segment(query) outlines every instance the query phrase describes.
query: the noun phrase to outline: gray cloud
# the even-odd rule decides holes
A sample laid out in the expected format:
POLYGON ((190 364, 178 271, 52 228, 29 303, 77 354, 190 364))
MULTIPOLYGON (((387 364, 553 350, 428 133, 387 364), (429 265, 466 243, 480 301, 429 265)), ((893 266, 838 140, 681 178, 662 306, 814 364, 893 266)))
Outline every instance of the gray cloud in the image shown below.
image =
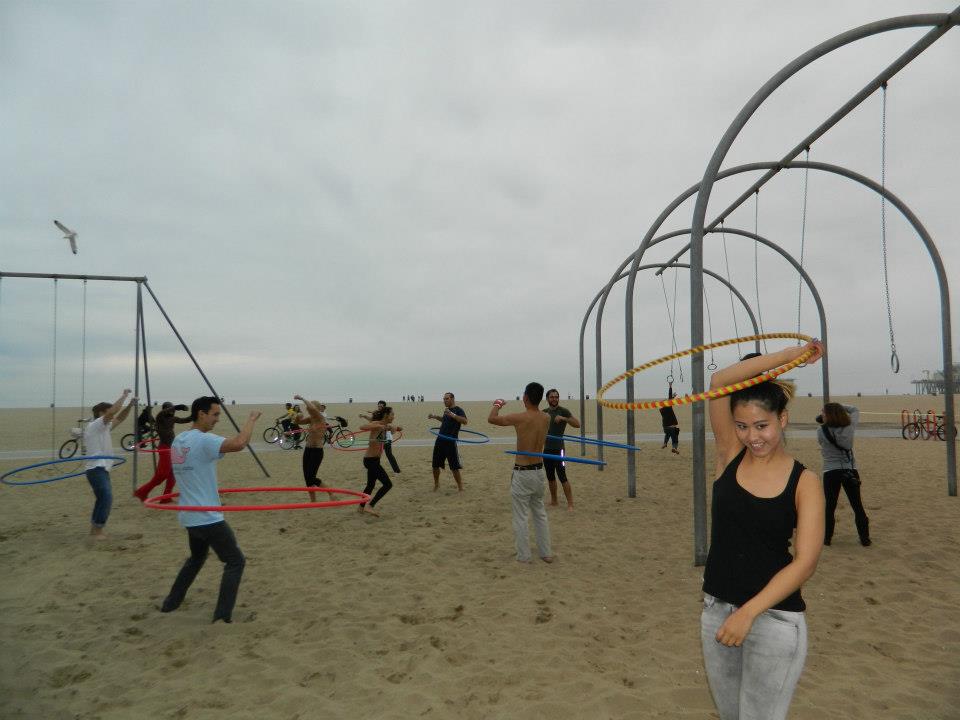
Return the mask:
MULTIPOLYGON (((788 60, 837 32, 883 17, 916 12, 911 3, 893 0, 869 4, 668 3, 300 3, 4 3, 0 11, 0 89, 6 102, 0 146, 0 268, 13 271, 145 275, 221 393, 243 400, 283 399, 295 391, 359 400, 452 389, 465 398, 507 394, 531 377, 575 391, 578 331, 585 307, 668 201, 699 179, 716 141, 752 92, 788 60), (70 256, 51 222, 55 216, 80 231, 80 256, 70 256)), ((903 372, 890 375, 876 198, 846 182, 815 174, 810 179, 805 258, 831 319, 833 387, 839 392, 910 392, 909 378, 940 365, 934 279, 920 243, 900 219, 888 213, 891 294, 903 372)), ((913 207, 938 241, 952 281, 960 260, 952 211, 957 193, 960 37, 955 29, 891 82, 888 112, 888 185, 913 207)), ((736 143, 726 164, 776 159, 923 33, 918 29, 871 39, 817 62, 775 94, 736 143)), ((0 296, 0 404, 45 404, 50 393, 51 289, 38 281, 4 280, 0 296)), ((95 289, 90 283, 87 385, 107 396, 132 380, 134 288, 95 289), (104 359, 131 357, 127 373, 104 359)), ((873 97, 813 148, 812 156, 879 177, 879 102, 873 97)), ((760 194, 759 231, 799 255, 802 173, 784 173, 760 194)), ((147 330, 157 391, 179 396, 204 390, 180 348, 148 301, 147 330)), ((796 276, 781 260, 760 251, 761 305, 766 328, 788 330, 796 326, 796 276)), ((649 273, 637 288, 638 361, 669 352, 672 338, 659 282, 649 273)), ((78 394, 79 289, 63 282, 59 350, 63 398, 78 394)), ((604 378, 622 370, 622 292, 607 307, 604 378)), ((728 240, 732 280, 754 302, 753 249, 744 240, 728 240)), ((716 339, 736 332, 724 290, 708 283, 716 339)), ((687 278, 678 278, 678 345, 689 344, 687 278)), ((718 185, 711 206, 716 212, 740 192, 750 177, 718 185)), ((660 393, 664 372, 638 377, 642 393, 660 393)), ((753 229, 753 205, 732 216, 731 224, 753 229)), ((707 247, 707 266, 724 270, 722 246, 707 247)), ((689 226, 690 202, 669 220, 667 229, 689 226)), ((683 243, 675 240, 646 257, 666 259, 683 243)), ((817 389, 815 371, 798 375, 803 389, 817 389)), ((804 329, 813 330, 813 305, 804 300, 804 329)), ((592 321, 588 329, 588 379, 593 377, 592 321)))

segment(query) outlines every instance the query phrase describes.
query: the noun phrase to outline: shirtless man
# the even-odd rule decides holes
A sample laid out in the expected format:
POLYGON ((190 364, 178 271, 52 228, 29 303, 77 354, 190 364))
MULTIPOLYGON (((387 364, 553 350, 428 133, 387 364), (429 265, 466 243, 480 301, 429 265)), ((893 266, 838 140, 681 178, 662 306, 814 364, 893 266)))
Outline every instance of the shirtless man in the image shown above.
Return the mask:
MULTIPOLYGON (((528 532, 528 511, 532 512, 536 541, 541 559, 548 563, 553 562, 548 519, 544 504, 546 477, 542 459, 535 456, 517 455, 512 477, 511 488, 513 518, 512 520, 518 561, 527 563, 531 561, 528 532)), ((544 393, 543 385, 532 381, 526 386, 523 397, 524 412, 500 416, 499 412, 505 403, 504 399, 495 401, 488 417, 488 423, 500 426, 513 426, 517 434, 517 452, 543 453, 550 417, 538 409, 544 393)))
MULTIPOLYGON (((307 411, 307 415, 299 414, 293 419, 293 424, 308 424, 306 444, 302 458, 302 468, 306 487, 323 487, 323 482, 316 477, 324 456, 324 450, 325 434, 328 424, 323 413, 324 406, 320 402, 308 400, 300 395, 295 395, 294 399, 302 401, 307 411)), ((311 502, 316 502, 316 492, 309 491, 311 502)), ((334 496, 330 494, 330 500, 334 496)))

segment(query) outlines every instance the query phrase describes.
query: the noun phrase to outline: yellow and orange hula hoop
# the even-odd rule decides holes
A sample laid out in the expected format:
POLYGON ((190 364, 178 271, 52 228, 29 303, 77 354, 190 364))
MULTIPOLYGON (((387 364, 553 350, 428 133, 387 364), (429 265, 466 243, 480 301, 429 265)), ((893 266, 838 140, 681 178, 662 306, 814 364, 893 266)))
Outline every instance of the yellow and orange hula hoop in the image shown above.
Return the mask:
POLYGON ((618 383, 647 369, 687 356, 703 352, 710 349, 759 340, 782 339, 795 339, 810 343, 814 338, 798 333, 765 333, 710 343, 674 353, 640 365, 616 377, 605 385, 597 392, 596 399, 601 406, 613 409, 628 410, 657 409, 672 406, 684 405, 704 400, 719 398, 743 389, 775 378, 803 364, 813 355, 813 351, 807 351, 789 363, 767 371, 755 377, 720 388, 708 390, 697 394, 680 396, 667 400, 624 402, 611 401, 604 399, 605 393, 618 383))

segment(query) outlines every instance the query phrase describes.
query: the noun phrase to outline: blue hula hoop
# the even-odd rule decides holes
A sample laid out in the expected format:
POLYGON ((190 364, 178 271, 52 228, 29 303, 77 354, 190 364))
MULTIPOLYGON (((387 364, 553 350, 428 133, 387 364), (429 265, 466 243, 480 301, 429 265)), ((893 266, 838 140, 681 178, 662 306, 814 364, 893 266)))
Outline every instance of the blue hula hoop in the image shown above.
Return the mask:
POLYGON ((587 458, 579 458, 571 456, 549 454, 533 452, 507 450, 506 454, 538 457, 546 459, 556 460, 566 462, 573 462, 594 465, 606 465, 605 461, 596 460, 587 458))
POLYGON ((460 432, 478 436, 483 439, 479 440, 467 440, 462 438, 445 435, 439 432, 439 427, 435 428, 430 428, 429 431, 436 436, 441 439, 468 444, 482 444, 490 442, 489 436, 476 431, 461 429, 460 432))
POLYGON ((566 435, 560 436, 548 435, 547 438, 557 440, 573 442, 581 442, 596 446, 604 446, 636 451, 640 451, 642 448, 635 446, 583 437, 566 435))
POLYGON ((46 479, 27 481, 9 481, 7 478, 21 472, 45 466, 57 464, 90 460, 102 460, 107 459, 116 461, 113 466, 113 468, 126 462, 126 458, 115 456, 85 456, 51 460, 15 469, 0 475, 0 482, 7 485, 14 486, 21 486, 47 483, 78 476, 85 474, 86 470, 46 479))

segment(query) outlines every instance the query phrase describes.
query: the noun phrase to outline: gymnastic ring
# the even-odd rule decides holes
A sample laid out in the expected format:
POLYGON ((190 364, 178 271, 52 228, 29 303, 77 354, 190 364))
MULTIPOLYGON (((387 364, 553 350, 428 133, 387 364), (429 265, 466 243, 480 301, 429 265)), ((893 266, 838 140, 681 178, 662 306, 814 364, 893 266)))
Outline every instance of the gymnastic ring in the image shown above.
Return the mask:
POLYGON ((605 461, 591 459, 589 458, 580 458, 569 456, 523 451, 506 450, 505 454, 539 457, 545 459, 551 459, 563 462, 571 462, 594 465, 606 465, 605 461))
POLYGON ((98 455, 96 456, 87 456, 56 459, 26 466, 12 470, 0 476, 0 482, 7 485, 14 486, 23 486, 47 483, 74 477, 85 474, 86 469, 81 471, 41 480, 23 481, 9 481, 7 478, 21 472, 45 466, 69 462, 74 462, 92 460, 102 460, 109 459, 115 461, 113 467, 118 466, 126 462, 126 458, 115 456, 98 455))
POLYGON ((259 511, 322 508, 366 504, 370 499, 370 495, 359 491, 317 486, 293 487, 219 488, 218 494, 265 492, 322 492, 355 496, 348 500, 301 503, 286 503, 266 505, 202 506, 181 506, 167 503, 171 500, 180 496, 179 492, 158 495, 145 501, 142 506, 150 509, 189 512, 259 511))
POLYGON ((666 379, 669 385, 672 385, 674 381, 674 376, 671 374, 669 374, 666 379))
POLYGON ((898 355, 895 349, 892 352, 890 361, 891 363, 891 369, 894 374, 898 374, 900 369, 900 363, 898 355))
POLYGON ((813 354, 813 350, 808 350, 792 361, 780 367, 769 370, 755 377, 717 389, 712 389, 693 395, 685 395, 666 400, 633 402, 617 402, 604 399, 604 394, 612 387, 622 381, 642 371, 661 364, 710 349, 759 340, 776 339, 796 339, 811 343, 814 339, 809 336, 797 333, 765 333, 716 342, 680 351, 640 365, 619 375, 597 391, 596 400, 601 406, 613 409, 627 410, 654 409, 687 404, 704 400, 719 398, 748 387, 773 379, 806 362, 813 354))
POLYGON ((490 442, 490 437, 482 433, 475 431, 463 429, 461 428, 459 432, 474 435, 484 439, 478 440, 468 440, 458 437, 444 435, 439 433, 439 427, 434 428, 429 428, 429 431, 440 439, 448 440, 465 444, 484 444, 490 442))

